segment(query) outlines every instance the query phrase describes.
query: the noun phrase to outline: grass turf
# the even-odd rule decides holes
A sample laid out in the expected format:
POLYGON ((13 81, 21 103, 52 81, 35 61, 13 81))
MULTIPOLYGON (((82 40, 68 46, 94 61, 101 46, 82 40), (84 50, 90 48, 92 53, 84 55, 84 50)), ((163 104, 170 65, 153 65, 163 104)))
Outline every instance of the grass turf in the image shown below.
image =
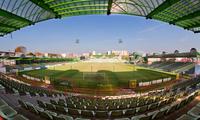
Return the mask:
POLYGON ((74 63, 64 64, 60 66, 52 67, 49 68, 44 70, 37 70, 22 72, 22 74, 26 74, 37 78, 44 78, 45 76, 49 76, 56 85, 59 85, 59 83, 67 81, 68 82, 74 87, 85 88, 97 88, 102 85, 112 85, 112 87, 122 88, 127 88, 129 84, 129 80, 137 80, 137 82, 143 82, 155 80, 162 78, 171 77, 175 78, 175 76, 168 74, 154 71, 145 69, 136 69, 138 68, 132 65, 121 63, 89 63, 77 62, 79 63, 74 63), (87 78, 83 80, 83 73, 91 73, 89 72, 105 73, 105 77, 98 77, 98 73, 96 79, 95 77, 87 78))

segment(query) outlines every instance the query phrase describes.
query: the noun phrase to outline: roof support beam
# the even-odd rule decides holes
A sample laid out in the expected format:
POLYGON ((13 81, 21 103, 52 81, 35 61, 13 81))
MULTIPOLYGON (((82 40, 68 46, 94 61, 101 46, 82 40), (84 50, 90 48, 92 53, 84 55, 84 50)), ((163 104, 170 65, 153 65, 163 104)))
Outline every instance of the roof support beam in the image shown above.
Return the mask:
POLYGON ((7 17, 5 18, 13 19, 23 22, 30 24, 30 25, 34 23, 33 22, 29 20, 14 14, 10 12, 6 11, 2 9, 0 9, 0 16, 7 17))
POLYGON ((145 17, 147 18, 151 18, 149 19, 153 18, 153 16, 161 12, 171 6, 175 4, 181 0, 167 0, 165 1, 160 5, 152 11, 145 17))
POLYGON ((4 30, 0 30, 0 33, 7 34, 11 32, 4 30))
POLYGON ((200 33, 200 31, 194 31, 194 33, 200 33))
POLYGON ((200 27, 200 23, 198 23, 196 24, 191 26, 185 27, 185 29, 189 29, 196 28, 200 27))
POLYGON ((10 28, 17 29, 21 29, 15 26, 9 25, 2 23, 0 23, 0 27, 10 28))
POLYGON ((61 18, 61 16, 59 16, 57 12, 56 12, 51 8, 50 7, 47 3, 46 5, 43 0, 29 0, 38 6, 46 10, 55 14, 56 18, 61 18))
POLYGON ((107 15, 110 15, 111 13, 111 11, 113 0, 108 0, 108 6, 107 11, 107 15))
POLYGON ((186 20, 195 18, 196 17, 200 16, 200 10, 198 11, 197 11, 182 17, 177 19, 171 22, 174 23, 175 25, 175 23, 186 20))

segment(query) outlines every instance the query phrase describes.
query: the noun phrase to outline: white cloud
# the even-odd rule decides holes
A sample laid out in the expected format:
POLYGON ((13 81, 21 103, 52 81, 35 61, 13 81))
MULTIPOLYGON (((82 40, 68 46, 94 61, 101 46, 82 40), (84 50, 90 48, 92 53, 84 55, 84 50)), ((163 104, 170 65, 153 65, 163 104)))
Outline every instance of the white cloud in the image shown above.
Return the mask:
POLYGON ((152 32, 159 29, 159 28, 163 26, 163 24, 159 24, 159 25, 152 26, 148 28, 144 29, 143 30, 138 32, 139 34, 143 33, 152 32))

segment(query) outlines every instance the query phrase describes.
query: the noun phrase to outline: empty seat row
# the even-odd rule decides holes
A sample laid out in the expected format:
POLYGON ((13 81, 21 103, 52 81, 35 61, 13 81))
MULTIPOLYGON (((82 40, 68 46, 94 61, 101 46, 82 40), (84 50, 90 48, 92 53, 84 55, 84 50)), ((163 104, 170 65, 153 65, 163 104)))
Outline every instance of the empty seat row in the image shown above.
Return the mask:
POLYGON ((16 111, 11 107, 2 99, 0 99, 0 116, 7 120, 28 120, 28 118, 24 117, 24 116, 17 113, 17 111, 16 111))
POLYGON ((200 101, 199 103, 187 112, 187 114, 185 114, 179 117, 177 120, 196 120, 200 119, 200 101))
POLYGON ((171 99, 166 100, 157 102, 156 104, 154 103, 153 103, 149 105, 145 105, 140 107, 128 109, 124 109, 108 111, 104 110, 100 111, 96 110, 94 111, 92 110, 76 109, 67 108, 66 106, 62 106, 49 103, 44 102, 39 100, 38 101, 39 106, 47 110, 51 110, 56 111, 60 113, 67 114, 74 116, 79 116, 93 118, 93 117, 100 118, 115 118, 125 116, 132 116, 144 113, 148 111, 156 109, 160 107, 166 106, 166 105, 171 103, 175 100, 171 99))
POLYGON ((19 103, 24 109, 28 110, 33 113, 40 116, 42 118, 49 120, 89 120, 91 119, 78 118, 74 119, 72 116, 61 114, 59 114, 55 112, 48 110, 46 110, 37 106, 34 105, 28 102, 24 102, 23 100, 18 100, 19 103))
POLYGON ((38 96, 36 95, 42 96, 55 97, 64 96, 64 94, 58 92, 50 91, 44 88, 38 87, 29 86, 21 83, 16 82, 16 81, 5 79, 0 78, 0 84, 7 88, 8 89, 13 93, 21 95, 25 95, 38 96))

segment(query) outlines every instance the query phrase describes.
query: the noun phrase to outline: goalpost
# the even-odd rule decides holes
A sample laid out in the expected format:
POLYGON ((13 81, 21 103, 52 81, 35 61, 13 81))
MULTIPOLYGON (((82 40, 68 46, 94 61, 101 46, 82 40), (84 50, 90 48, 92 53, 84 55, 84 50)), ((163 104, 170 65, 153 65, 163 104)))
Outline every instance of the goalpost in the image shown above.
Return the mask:
POLYGON ((102 77, 102 80, 106 80, 106 74, 103 72, 99 73, 101 72, 83 72, 82 77, 83 80, 90 78, 88 79, 95 79, 97 77, 102 77))

